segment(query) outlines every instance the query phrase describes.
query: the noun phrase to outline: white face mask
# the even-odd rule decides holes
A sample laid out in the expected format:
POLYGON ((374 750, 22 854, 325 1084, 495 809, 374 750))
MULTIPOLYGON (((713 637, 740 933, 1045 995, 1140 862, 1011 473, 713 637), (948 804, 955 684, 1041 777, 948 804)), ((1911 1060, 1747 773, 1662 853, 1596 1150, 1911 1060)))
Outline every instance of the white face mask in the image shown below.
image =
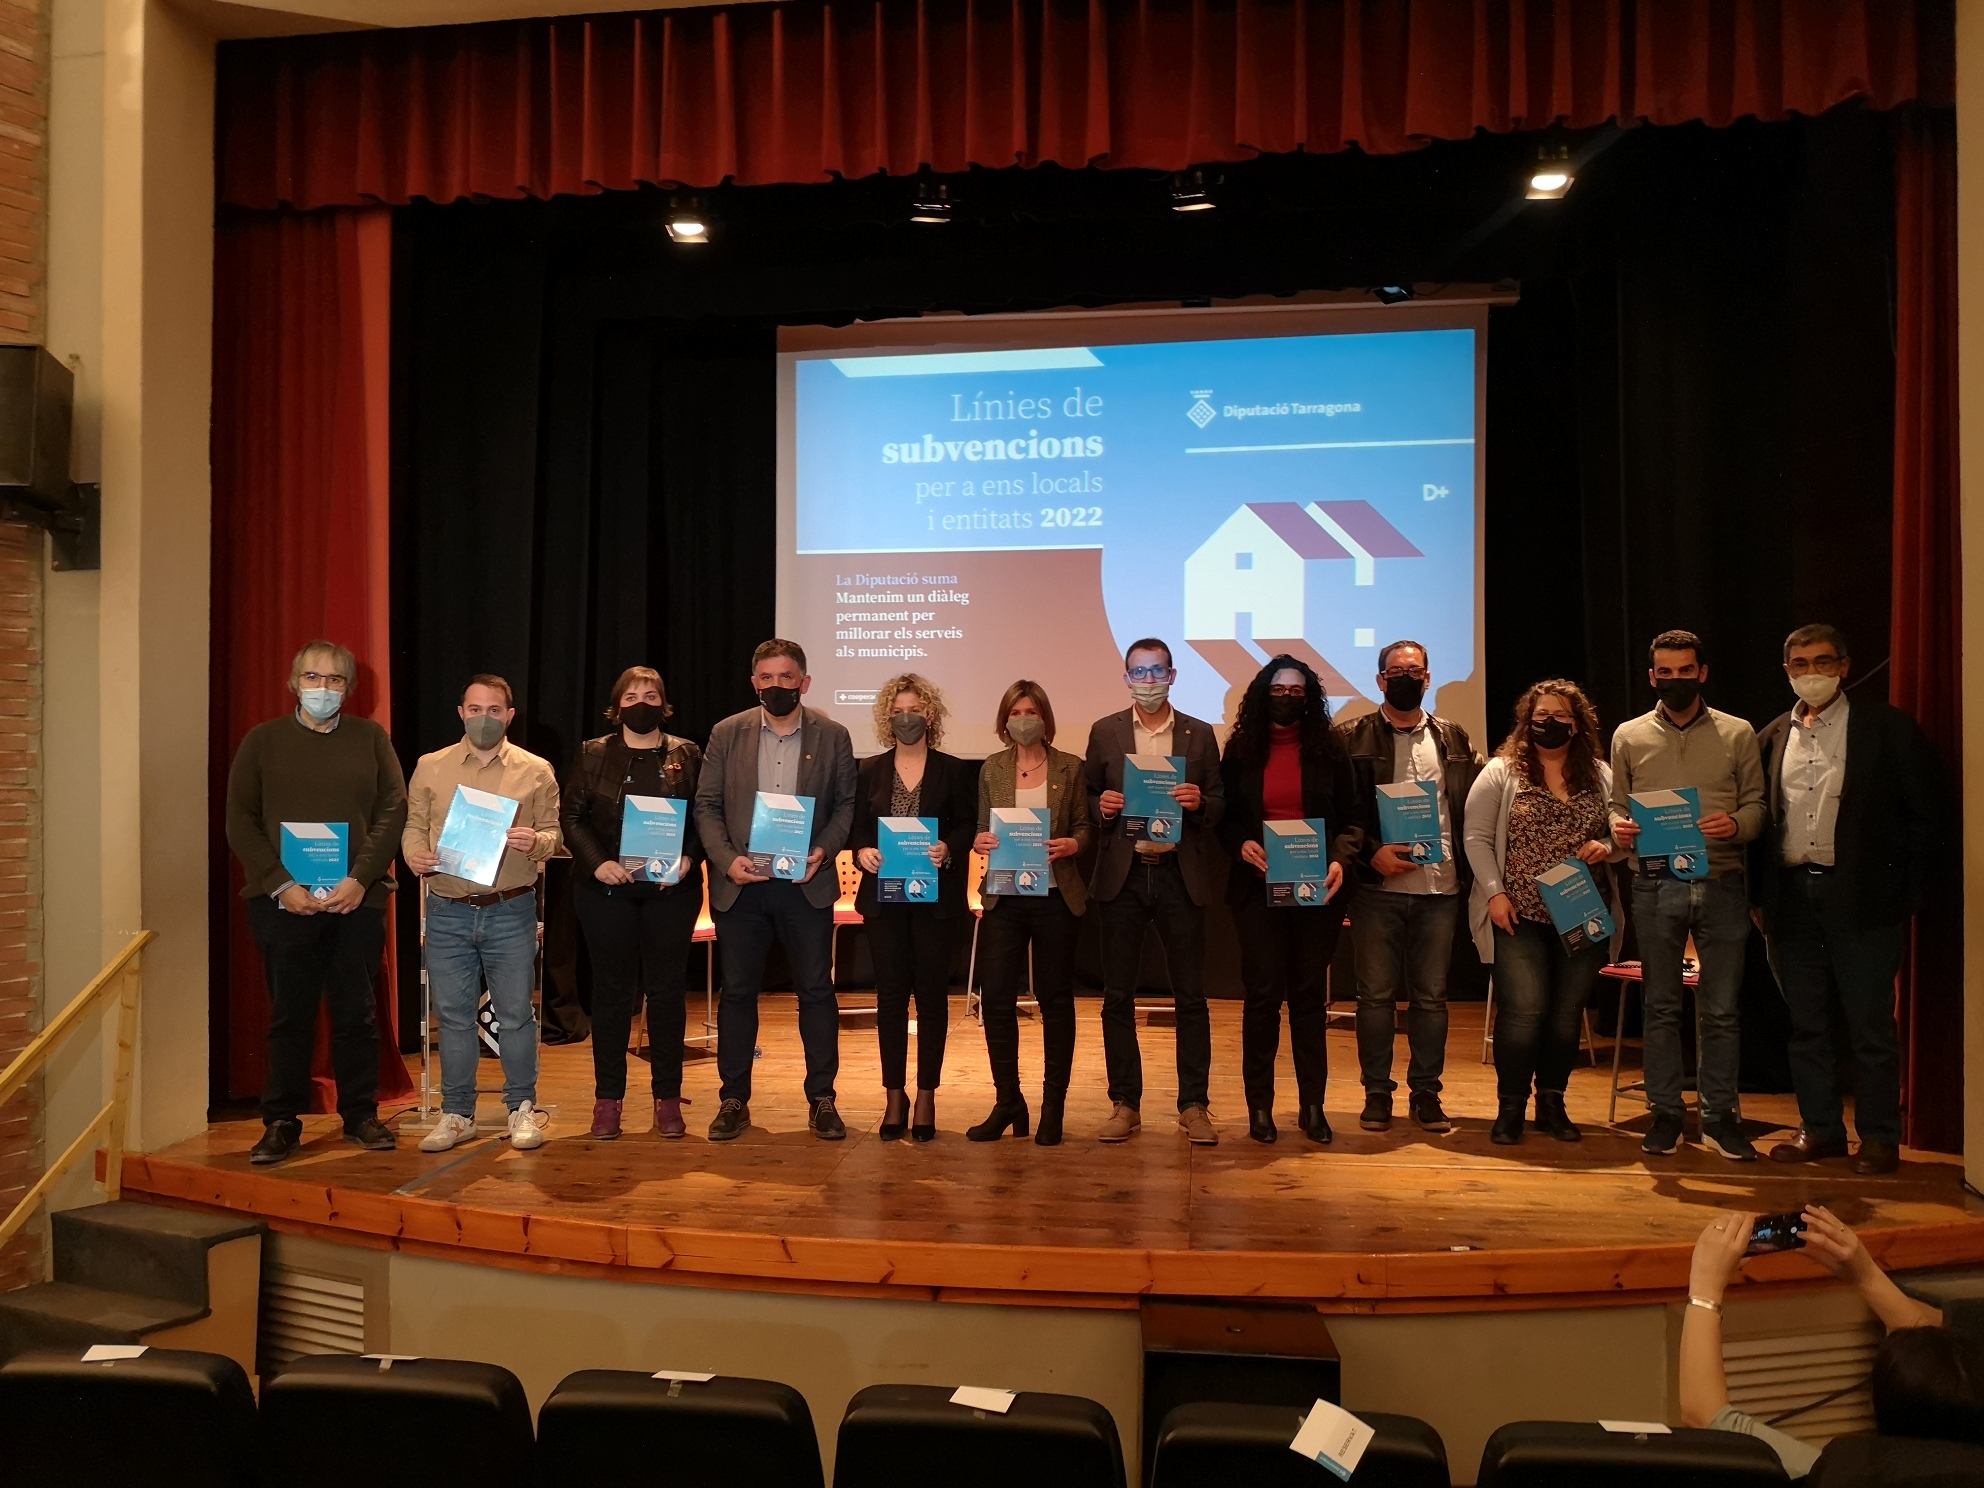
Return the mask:
POLYGON ((1791 684, 1798 697, 1809 707, 1822 707, 1834 697, 1839 687, 1839 678, 1816 672, 1811 672, 1804 675, 1791 678, 1791 684))
POLYGON ((1129 690, 1140 708, 1147 713, 1157 711, 1165 705, 1168 695, 1170 683, 1131 683, 1129 690))

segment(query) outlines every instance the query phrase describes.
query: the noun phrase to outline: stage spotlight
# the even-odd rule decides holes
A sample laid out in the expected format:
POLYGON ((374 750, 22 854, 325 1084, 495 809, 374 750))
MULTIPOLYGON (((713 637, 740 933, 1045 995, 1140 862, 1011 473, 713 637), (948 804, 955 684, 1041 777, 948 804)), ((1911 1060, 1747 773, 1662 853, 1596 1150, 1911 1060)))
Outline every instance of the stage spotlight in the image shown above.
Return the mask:
POLYGON ((666 222, 667 231, 672 241, 685 244, 707 244, 709 240, 709 226, 707 217, 698 199, 692 196, 673 198, 666 222))
POLYGON ((1180 173, 1173 178, 1171 197, 1172 210, 1179 212, 1199 212, 1213 209, 1216 204, 1210 197, 1201 171, 1194 170, 1188 173, 1180 173))
POLYGON ((955 204, 949 198, 947 186, 943 184, 931 185, 926 182, 920 184, 914 202, 910 220, 914 223, 930 225, 946 224, 953 220, 955 204))
POLYGON ((1373 289, 1371 293, 1381 304, 1390 305, 1409 301, 1416 297, 1410 286, 1388 285, 1373 289))
POLYGON ((1538 160, 1528 180, 1526 198, 1532 200, 1551 200, 1563 198, 1574 183, 1575 175, 1568 146, 1546 147, 1540 149, 1538 160))

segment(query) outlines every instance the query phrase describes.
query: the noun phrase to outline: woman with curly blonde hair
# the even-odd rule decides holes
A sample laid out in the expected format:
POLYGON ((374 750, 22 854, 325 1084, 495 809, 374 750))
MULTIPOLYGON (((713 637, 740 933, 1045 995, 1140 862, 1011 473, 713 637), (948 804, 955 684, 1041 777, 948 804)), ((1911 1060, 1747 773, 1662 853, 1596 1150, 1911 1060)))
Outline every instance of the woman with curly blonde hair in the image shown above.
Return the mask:
POLYGON ((1513 729, 1471 789, 1465 811, 1465 848, 1474 876, 1469 913, 1481 958, 1493 966, 1496 1002, 1495 1049, 1499 1110, 1490 1138, 1499 1145, 1521 1142, 1533 1081, 1537 1126, 1559 1141, 1578 1141, 1582 1134, 1566 1113, 1565 1092, 1578 1045, 1582 1013, 1610 947, 1601 942, 1569 949, 1555 930, 1536 878, 1571 857, 1594 867, 1620 855, 1611 844, 1606 805, 1612 776, 1602 757, 1597 711, 1576 683, 1555 678, 1533 684, 1516 703, 1513 729))
POLYGON ((939 749, 947 710, 940 690, 914 672, 890 678, 878 691, 874 714, 875 737, 885 750, 861 763, 850 844, 864 876, 855 901, 868 932, 877 983, 877 1024, 886 1106, 878 1134, 883 1141, 897 1141, 906 1131, 925 1143, 936 1136, 934 1097, 940 1078, 949 1017, 948 986, 956 929, 966 912, 964 873, 976 824, 974 783, 969 765, 939 749), (929 900, 895 899, 893 890, 909 881, 893 880, 887 893, 880 880, 880 820, 887 817, 934 819, 937 827, 930 858, 936 871, 936 894, 929 900), (917 1008, 918 1088, 913 1115, 906 1092, 909 1001, 913 992, 917 1008))

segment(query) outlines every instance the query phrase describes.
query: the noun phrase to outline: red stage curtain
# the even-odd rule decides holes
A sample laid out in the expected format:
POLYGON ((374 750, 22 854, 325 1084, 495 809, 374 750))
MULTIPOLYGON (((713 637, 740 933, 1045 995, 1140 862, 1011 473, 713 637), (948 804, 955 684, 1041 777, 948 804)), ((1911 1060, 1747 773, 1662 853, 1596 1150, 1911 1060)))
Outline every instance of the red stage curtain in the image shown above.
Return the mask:
MULTIPOLYGON (((1915 715, 1944 757, 1952 780, 1961 780, 1961 609, 1957 391, 1957 167, 1954 117, 1948 111, 1906 111, 1896 120, 1896 353, 1891 701, 1915 715)), ((1960 1152, 1963 1132, 1963 963, 1960 864, 1943 863, 1933 872, 1931 898, 1914 924, 1898 991, 1905 1057, 1906 1136, 1910 1145, 1935 1151, 1960 1152)))
MULTIPOLYGON (((307 214, 227 214, 217 226, 212 457, 212 706, 210 735, 216 892, 212 1017, 226 1033, 226 1096, 241 1099, 259 1094, 265 1076, 267 1007, 262 963, 247 929, 241 873, 221 834, 226 772, 247 729, 294 706, 285 684, 295 649, 322 636, 350 646, 361 662, 351 708, 389 725, 388 376, 391 213, 385 208, 307 214)), ((382 1098, 407 1095, 412 1087, 398 1053, 395 958, 389 917, 386 956, 378 986, 382 1098)), ((320 1030, 317 1109, 336 1109, 320 1030)))
POLYGON ((258 209, 548 196, 676 182, 756 184, 1048 163, 1160 169, 1295 150, 1394 152, 1473 133, 1607 122, 1671 124, 1816 114, 1844 101, 1950 103, 1953 88, 1951 0, 858 0, 769 4, 226 43, 221 49, 218 138, 220 200, 258 209))

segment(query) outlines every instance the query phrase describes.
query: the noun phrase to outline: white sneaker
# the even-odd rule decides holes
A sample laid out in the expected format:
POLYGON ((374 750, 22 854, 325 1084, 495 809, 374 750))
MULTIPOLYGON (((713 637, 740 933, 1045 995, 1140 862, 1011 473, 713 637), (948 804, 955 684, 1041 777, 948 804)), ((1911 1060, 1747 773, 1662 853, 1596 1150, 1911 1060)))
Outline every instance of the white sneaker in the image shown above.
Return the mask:
POLYGON ((532 1102, 526 1101, 508 1115, 508 1131, 512 1146, 519 1150, 530 1150, 542 1146, 545 1140, 544 1131, 549 1119, 548 1113, 535 1108, 532 1102))
POLYGON ((444 1152, 461 1142, 471 1139, 475 1133, 475 1124, 472 1118, 452 1113, 443 1113, 436 1125, 419 1144, 419 1151, 430 1153, 444 1152))

